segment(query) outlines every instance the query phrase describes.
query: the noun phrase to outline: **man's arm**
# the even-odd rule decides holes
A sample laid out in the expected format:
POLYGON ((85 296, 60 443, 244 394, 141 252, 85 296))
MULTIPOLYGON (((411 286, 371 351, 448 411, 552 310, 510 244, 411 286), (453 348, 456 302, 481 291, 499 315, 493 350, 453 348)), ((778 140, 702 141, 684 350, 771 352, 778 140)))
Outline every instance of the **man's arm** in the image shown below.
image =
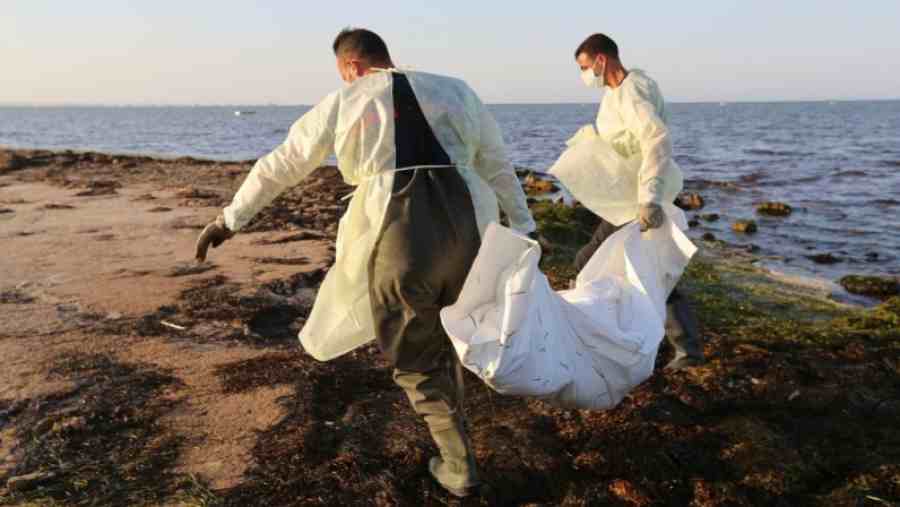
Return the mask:
POLYGON ((480 112, 480 145, 476 153, 474 164, 476 172, 484 179, 496 194, 501 207, 508 217, 512 228, 520 232, 527 234, 535 231, 536 225, 527 206, 526 198, 514 169, 507 157, 505 146, 500 129, 495 119, 481 102, 477 101, 480 112))
POLYGON ((338 91, 327 97, 293 124, 285 141, 269 154, 258 160, 229 205, 224 209, 224 222, 228 230, 233 232, 241 229, 261 210, 287 189, 296 185, 323 163, 333 150, 334 134, 338 108, 338 91))
POLYGON ((626 127, 638 140, 641 148, 642 158, 641 166, 638 173, 638 202, 642 205, 650 204, 661 205, 666 171, 671 164, 672 154, 672 146, 669 129, 657 113, 656 108, 650 99, 648 92, 637 87, 633 87, 627 96, 622 97, 622 112, 626 127))

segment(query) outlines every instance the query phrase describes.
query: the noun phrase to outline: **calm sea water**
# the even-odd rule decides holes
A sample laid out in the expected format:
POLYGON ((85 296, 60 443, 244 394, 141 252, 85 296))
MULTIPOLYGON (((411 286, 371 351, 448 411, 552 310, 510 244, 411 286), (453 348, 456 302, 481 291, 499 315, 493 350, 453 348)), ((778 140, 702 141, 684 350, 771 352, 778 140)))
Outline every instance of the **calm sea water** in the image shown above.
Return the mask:
MULTIPOLYGON (((757 245, 770 264, 787 271, 836 279, 847 273, 900 274, 900 228, 897 221, 900 210, 900 101, 877 102, 693 104, 671 104, 671 118, 676 156, 690 182, 731 182, 700 190, 708 203, 701 213, 718 213, 722 220, 691 229, 695 238, 708 231, 729 242, 757 245), (795 208, 795 213, 787 219, 754 217, 754 204, 769 200, 785 201, 795 208), (752 237, 731 233, 729 224, 737 218, 756 218, 761 231, 752 237), (829 252, 841 260, 835 265, 820 265, 806 257, 829 252)), ((87 149, 112 152, 179 156, 184 155, 225 160, 255 159, 283 141, 289 127, 308 107, 231 106, 227 107, 70 107, 52 108, 0 107, 0 145, 57 149, 87 149), (236 116, 234 110, 253 110, 256 114, 236 116)), ((514 164, 540 170, 548 169, 564 148, 564 141, 582 125, 594 121, 597 104, 565 105, 503 105, 491 106, 505 134, 514 164)))

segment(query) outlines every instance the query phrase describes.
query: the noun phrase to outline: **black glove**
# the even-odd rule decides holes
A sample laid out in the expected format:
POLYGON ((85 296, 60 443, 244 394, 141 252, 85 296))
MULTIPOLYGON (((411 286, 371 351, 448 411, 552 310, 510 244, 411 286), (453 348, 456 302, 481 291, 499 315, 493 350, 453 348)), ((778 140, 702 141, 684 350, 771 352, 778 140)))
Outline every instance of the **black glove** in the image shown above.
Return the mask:
POLYGON ((227 240, 234 236, 234 233, 227 228, 225 224, 224 216, 220 215, 212 222, 205 227, 198 238, 196 244, 196 250, 195 257, 198 262, 205 262, 208 249, 211 245, 214 249, 227 240))

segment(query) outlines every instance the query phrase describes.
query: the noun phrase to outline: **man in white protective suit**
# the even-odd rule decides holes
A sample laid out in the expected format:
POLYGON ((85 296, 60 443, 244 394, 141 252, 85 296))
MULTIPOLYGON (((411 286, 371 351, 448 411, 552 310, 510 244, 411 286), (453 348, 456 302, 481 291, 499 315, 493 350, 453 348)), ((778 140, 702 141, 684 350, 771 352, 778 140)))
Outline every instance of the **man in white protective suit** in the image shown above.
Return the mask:
POLYGON ((395 368, 394 380, 406 392, 415 411, 423 417, 441 453, 429 462, 429 471, 444 488, 458 497, 473 493, 480 483, 461 410, 462 383, 461 368, 438 318, 440 309, 455 302, 480 246, 481 235, 489 223, 498 220, 498 199, 513 229, 528 235, 536 230, 523 191, 507 157, 499 126, 472 89, 461 80, 428 73, 396 70, 383 39, 366 29, 345 29, 333 43, 338 70, 346 86, 328 95, 294 124, 283 144, 257 161, 228 208, 200 234, 196 257, 204 261, 208 247, 222 244, 286 189, 298 184, 333 154, 344 179, 356 188, 338 232, 335 266, 326 275, 299 339, 307 351, 319 360, 329 360, 374 339, 395 368))
MULTIPOLYGON (((667 124, 668 118, 665 101, 657 83, 644 72, 636 69, 626 70, 621 61, 617 44, 606 35, 598 33, 586 38, 575 51, 575 59, 582 73, 582 80, 586 86, 605 90, 595 125, 587 125, 575 137, 598 136, 605 141, 624 159, 639 158, 637 219, 642 230, 655 229, 662 225, 664 218, 663 207, 667 188, 673 186, 675 179, 680 186, 681 173, 672 157, 672 142, 667 124)), ((666 337, 675 350, 675 357, 665 368, 672 370, 698 365, 704 361, 703 349, 695 317, 685 297, 674 290, 667 305, 666 337)), ((590 242, 577 253, 574 265, 579 272, 585 266, 604 240, 621 228, 601 218, 590 242)), ((596 185, 608 185, 612 182, 596 181, 596 185)))

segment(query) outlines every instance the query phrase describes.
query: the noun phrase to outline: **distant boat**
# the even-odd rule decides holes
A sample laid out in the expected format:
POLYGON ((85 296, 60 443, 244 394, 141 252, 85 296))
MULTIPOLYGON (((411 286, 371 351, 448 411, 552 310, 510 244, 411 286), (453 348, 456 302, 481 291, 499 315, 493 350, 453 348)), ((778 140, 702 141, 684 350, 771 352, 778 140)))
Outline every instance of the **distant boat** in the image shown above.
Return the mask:
POLYGON ((240 116, 256 114, 256 111, 246 111, 236 110, 238 111, 234 111, 234 115, 236 116, 240 116))

